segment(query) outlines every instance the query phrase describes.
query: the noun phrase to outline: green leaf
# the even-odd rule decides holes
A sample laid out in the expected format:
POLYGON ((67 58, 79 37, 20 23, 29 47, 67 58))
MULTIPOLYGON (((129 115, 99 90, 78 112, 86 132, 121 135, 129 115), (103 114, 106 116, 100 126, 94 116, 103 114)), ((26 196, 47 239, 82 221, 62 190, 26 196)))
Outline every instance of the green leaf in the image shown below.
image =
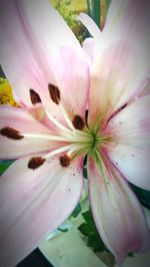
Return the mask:
POLYGON ((91 247, 94 252, 108 251, 100 237, 96 227, 95 224, 91 210, 85 211, 87 212, 82 213, 83 219, 84 217, 85 222, 81 224, 78 228, 78 229, 87 239, 87 246, 91 247))
POLYGON ((7 168, 11 165, 13 161, 1 161, 0 164, 0 175, 2 175, 7 168))
POLYGON ((79 214, 81 211, 81 206, 79 202, 76 207, 70 216, 71 217, 72 217, 76 218, 79 214))
POLYGON ((149 209, 150 209, 150 191, 142 189, 132 184, 130 184, 132 189, 138 198, 142 205, 149 209))
POLYGON ((90 233, 89 237, 88 238, 87 245, 90 247, 92 247, 94 252, 100 252, 105 250, 105 246, 103 242, 100 238, 96 233, 90 233))
POLYGON ((68 231, 70 229, 65 228, 67 229, 64 229, 58 228, 58 230, 64 233, 68 231))
POLYGON ((81 224, 78 228, 78 229, 83 235, 88 236, 91 229, 90 228, 88 224, 86 223, 81 224))
POLYGON ((87 178, 87 156, 85 156, 84 161, 83 174, 83 176, 86 180, 87 178))
POLYGON ((105 0, 106 4, 106 13, 108 9, 111 2, 111 0, 105 0))
POLYGON ((87 211, 83 213, 82 214, 82 215, 85 220, 85 221, 89 223, 92 219, 92 215, 89 209, 88 211, 87 211))
POLYGON ((100 29, 100 21, 101 11, 100 0, 92 0, 92 17, 95 22, 98 26, 100 29))

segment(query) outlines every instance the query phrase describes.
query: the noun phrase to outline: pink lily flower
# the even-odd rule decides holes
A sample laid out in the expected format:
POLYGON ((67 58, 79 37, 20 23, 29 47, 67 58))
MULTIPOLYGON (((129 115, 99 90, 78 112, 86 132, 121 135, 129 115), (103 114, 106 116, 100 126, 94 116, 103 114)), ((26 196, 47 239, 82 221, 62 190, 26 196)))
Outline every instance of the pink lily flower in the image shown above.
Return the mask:
POLYGON ((149 82, 149 21, 150 1, 132 1, 114 0, 111 5, 103 32, 99 30, 95 24, 87 15, 82 14, 78 17, 88 29, 93 37, 86 40, 83 45, 84 51, 69 28, 63 20, 47 1, 7 0, 1 4, 0 29, 1 42, 0 55, 0 62, 7 77, 12 86, 15 98, 22 108, 0 106, 0 159, 17 159, 3 175, 0 179, 0 265, 4 267, 10 267, 15 265, 33 250, 49 233, 57 228, 68 216, 73 210, 81 197, 83 186, 82 170, 85 155, 88 155, 87 161, 88 175, 89 197, 94 218, 97 228, 106 245, 115 256, 118 265, 122 264, 124 257, 131 251, 144 251, 150 248, 150 232, 141 207, 136 197, 128 185, 127 180, 143 188, 150 189, 149 167, 150 145, 149 139, 150 121, 150 94, 148 90, 149 82), (89 111, 87 123, 85 117, 87 106, 89 111))

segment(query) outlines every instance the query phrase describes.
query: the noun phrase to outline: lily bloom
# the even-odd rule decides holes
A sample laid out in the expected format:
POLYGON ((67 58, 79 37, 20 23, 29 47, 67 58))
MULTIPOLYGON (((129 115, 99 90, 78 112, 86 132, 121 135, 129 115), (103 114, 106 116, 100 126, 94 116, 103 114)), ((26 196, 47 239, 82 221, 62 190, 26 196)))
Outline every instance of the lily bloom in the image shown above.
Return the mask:
POLYGON ((0 61, 4 71, 13 89, 14 96, 21 108, 5 106, 0 106, 0 159, 17 159, 0 178, 0 204, 1 208, 0 217, 0 264, 4 267, 14 266, 37 246, 47 235, 61 224, 73 210, 81 197, 83 186, 83 177, 82 173, 84 158, 87 155, 89 197, 94 218, 97 228, 106 245, 115 256, 118 265, 122 264, 124 257, 131 251, 144 251, 150 248, 150 232, 141 207, 136 197, 128 185, 127 180, 143 188, 150 189, 149 168, 150 145, 149 141, 150 119, 150 95, 148 90, 149 58, 149 1, 112 1, 105 27, 102 33, 87 15, 81 14, 79 18, 91 33, 92 37, 85 41, 82 48, 64 21, 46 1, 6 0, 1 4, 0 31, 1 40, 0 61), (84 115, 88 106, 88 118, 84 115))

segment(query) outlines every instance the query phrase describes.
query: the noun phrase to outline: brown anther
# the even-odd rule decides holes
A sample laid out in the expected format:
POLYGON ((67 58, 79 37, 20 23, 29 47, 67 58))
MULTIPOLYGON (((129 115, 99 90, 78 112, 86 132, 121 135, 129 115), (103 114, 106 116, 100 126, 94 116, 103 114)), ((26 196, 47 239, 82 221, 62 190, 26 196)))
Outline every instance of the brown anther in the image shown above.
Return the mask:
POLYGON ((84 128, 85 124, 84 120, 82 119, 83 118, 78 115, 75 115, 72 122, 75 128, 75 129, 82 130, 84 128))
POLYGON ((59 158, 61 166, 64 167, 68 167, 70 164, 70 160, 69 156, 65 154, 66 155, 64 155, 59 158))
POLYGON ((48 84, 48 88, 49 90, 50 96, 53 102, 58 105, 60 101, 60 92, 57 86, 56 86, 52 84, 48 84))
POLYGON ((14 140, 19 140, 23 138, 23 137, 19 131, 15 129, 9 127, 5 127, 1 129, 0 132, 1 135, 14 140))
POLYGON ((30 89, 30 98, 33 105, 38 104, 36 103, 41 103, 42 102, 40 97, 38 93, 37 93, 32 89, 30 89))
POLYGON ((41 157, 34 157, 30 159, 28 163, 28 168, 30 169, 34 169, 32 170, 39 168, 42 164, 43 166, 43 162, 44 163, 46 159, 45 159, 41 157))

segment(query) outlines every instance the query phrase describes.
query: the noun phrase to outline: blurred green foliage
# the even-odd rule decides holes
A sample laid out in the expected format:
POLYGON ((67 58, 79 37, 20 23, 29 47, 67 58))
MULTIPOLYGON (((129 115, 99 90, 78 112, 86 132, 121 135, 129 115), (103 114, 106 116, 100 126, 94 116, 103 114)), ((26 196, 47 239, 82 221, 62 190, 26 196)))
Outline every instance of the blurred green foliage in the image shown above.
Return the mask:
POLYGON ((81 44, 85 38, 87 32, 84 26, 78 21, 77 21, 76 17, 77 15, 77 11, 74 11, 69 9, 69 5, 71 4, 71 0, 63 0, 65 1, 56 0, 55 3, 55 7, 67 23, 68 25, 74 33, 78 39, 81 44))
MULTIPOLYGON (((96 253, 98 257, 100 257, 103 262, 108 266, 109 266, 113 267, 115 264, 115 259, 113 255, 108 249, 105 245, 100 236, 97 230, 92 213, 90 207, 89 210, 83 213, 82 214, 83 217, 85 222, 81 224, 78 228, 78 229, 82 234, 85 238, 85 240, 87 244, 87 246, 91 247, 94 253, 96 253)), ((128 255, 128 257, 134 257, 133 253, 131 251, 128 255)))
POLYGON ((142 189, 132 184, 130 184, 131 187, 134 192, 138 198, 142 205, 149 209, 150 209, 150 191, 142 189))
POLYGON ((98 252, 106 250, 108 251, 100 237, 96 227, 94 221, 91 210, 89 208, 89 210, 83 213, 82 212, 83 219, 84 217, 85 222, 81 224, 78 228, 81 233, 85 236, 86 236, 87 240, 87 245, 92 248, 94 252, 98 252))
POLYGON ((110 267, 114 267, 115 263, 115 259, 111 252, 108 250, 101 238, 99 234, 95 225, 95 224, 91 210, 89 208, 89 210, 83 213, 82 214, 83 217, 85 222, 81 224, 78 228, 78 229, 82 234, 85 238, 86 243, 88 247, 90 247, 93 251, 106 265, 110 267))

